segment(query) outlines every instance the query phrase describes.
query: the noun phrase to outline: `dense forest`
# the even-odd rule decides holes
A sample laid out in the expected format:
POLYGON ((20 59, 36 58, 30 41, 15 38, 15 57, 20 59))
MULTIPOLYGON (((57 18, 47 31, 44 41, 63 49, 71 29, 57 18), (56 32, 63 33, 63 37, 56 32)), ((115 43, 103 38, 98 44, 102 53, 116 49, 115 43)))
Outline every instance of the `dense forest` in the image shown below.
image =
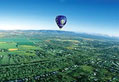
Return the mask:
POLYGON ((0 31, 0 82, 119 82, 119 39, 114 38, 106 36, 93 35, 77 33, 62 31, 53 31, 41 30, 37 31, 29 30, 27 31, 0 31))

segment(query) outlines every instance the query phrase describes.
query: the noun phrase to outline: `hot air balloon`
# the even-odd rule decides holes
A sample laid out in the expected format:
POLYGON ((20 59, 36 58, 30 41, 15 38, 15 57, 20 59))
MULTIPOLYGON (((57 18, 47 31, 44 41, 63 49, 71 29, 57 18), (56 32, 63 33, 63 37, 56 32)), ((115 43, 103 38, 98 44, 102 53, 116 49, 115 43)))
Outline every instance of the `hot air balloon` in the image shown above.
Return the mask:
POLYGON ((66 16, 60 15, 55 18, 57 19, 55 19, 57 24, 60 29, 62 29, 65 24, 66 24, 67 20, 66 16))

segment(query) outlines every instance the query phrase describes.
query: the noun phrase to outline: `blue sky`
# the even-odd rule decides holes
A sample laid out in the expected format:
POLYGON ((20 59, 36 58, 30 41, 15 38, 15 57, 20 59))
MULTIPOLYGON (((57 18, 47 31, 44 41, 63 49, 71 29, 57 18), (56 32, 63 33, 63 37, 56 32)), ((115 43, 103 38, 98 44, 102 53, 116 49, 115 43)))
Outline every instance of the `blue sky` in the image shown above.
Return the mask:
POLYGON ((67 16, 68 21, 66 25, 67 26, 64 26, 63 30, 70 31, 81 32, 92 33, 107 34, 113 36, 119 36, 119 0, 0 0, 0 29, 10 30, 25 29, 46 29, 57 30, 59 29, 56 24, 55 21, 55 17, 58 15, 63 15, 67 16))

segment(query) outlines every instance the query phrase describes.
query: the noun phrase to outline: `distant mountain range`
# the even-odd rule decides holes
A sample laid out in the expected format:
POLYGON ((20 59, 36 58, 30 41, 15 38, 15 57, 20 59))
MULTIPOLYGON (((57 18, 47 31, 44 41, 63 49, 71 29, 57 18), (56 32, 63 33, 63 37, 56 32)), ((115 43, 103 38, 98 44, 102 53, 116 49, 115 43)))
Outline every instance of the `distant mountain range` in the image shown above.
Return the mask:
POLYGON ((115 41, 119 41, 119 37, 111 37, 107 35, 95 34, 82 33, 78 33, 69 31, 65 31, 55 30, 0 30, 0 32, 38 32, 43 33, 54 34, 58 34, 62 35, 60 34, 69 35, 75 36, 79 37, 77 36, 85 38, 98 39, 111 40, 115 41))

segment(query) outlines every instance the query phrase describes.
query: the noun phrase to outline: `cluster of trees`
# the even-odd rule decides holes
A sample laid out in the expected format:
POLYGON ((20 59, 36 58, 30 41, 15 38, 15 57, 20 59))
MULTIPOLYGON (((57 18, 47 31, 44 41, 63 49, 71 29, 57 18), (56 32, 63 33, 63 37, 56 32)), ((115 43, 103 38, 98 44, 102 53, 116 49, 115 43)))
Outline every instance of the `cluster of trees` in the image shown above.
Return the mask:
MULTIPOLYGON (((0 57, 0 61, 2 61, 3 63, 3 57, 4 59, 8 58, 8 60, 4 60, 5 61, 9 62, 5 64, 0 62, 0 81, 12 81, 25 82, 30 81, 35 82, 33 81, 50 82, 79 82, 77 81, 84 82, 109 82, 113 81, 114 82, 118 82, 119 80, 119 60, 118 62, 119 54, 119 43, 117 42, 107 41, 91 40, 87 40, 83 38, 74 37, 68 36, 70 37, 64 36, 54 36, 44 34, 46 35, 40 37, 36 35, 25 36, 30 42, 25 45, 35 46, 31 49, 26 49, 19 51, 24 55, 21 55, 16 52, 17 53, 6 53, 4 56, 3 53, 0 57), (25 55, 23 52, 30 54, 34 53, 36 55, 25 55)), ((19 48, 19 45, 24 45, 26 44, 21 42, 22 43, 18 44, 17 48, 19 48)))

